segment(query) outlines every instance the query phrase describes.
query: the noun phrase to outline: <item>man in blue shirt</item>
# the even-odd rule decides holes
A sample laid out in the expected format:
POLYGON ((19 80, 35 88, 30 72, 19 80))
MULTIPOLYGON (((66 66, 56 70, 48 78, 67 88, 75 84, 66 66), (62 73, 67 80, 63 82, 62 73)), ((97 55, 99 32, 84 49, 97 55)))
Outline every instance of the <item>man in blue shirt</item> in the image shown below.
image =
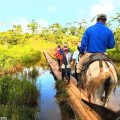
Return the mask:
POLYGON ((91 54, 96 53, 105 53, 106 51, 106 49, 110 49, 114 48, 115 44, 114 36, 111 30, 106 26, 105 25, 107 18, 108 17, 104 14, 99 14, 97 17, 97 23, 94 25, 88 28, 85 32, 82 39, 81 44, 79 51, 81 55, 83 55, 79 60, 78 64, 77 65, 77 71, 78 75, 80 73, 83 66, 83 64, 84 60, 88 58, 91 54))
POLYGON ((78 79, 77 74, 76 69, 77 71, 77 67, 79 56, 79 51, 80 43, 78 43, 77 48, 77 50, 73 53, 71 65, 71 69, 74 70, 75 74, 75 77, 77 81, 78 79))

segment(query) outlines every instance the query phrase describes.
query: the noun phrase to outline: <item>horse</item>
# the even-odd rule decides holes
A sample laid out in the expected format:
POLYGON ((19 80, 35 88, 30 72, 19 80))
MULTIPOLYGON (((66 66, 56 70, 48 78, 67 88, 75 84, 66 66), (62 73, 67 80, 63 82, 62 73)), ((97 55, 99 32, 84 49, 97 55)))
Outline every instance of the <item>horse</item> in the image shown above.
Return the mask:
POLYGON ((79 77, 81 78, 80 87, 81 85, 80 89, 82 88, 83 91, 87 97, 90 102, 100 105, 104 105, 102 106, 106 107, 108 102, 110 98, 110 94, 111 94, 113 90, 115 90, 117 83, 117 75, 116 70, 112 62, 107 58, 107 61, 106 59, 106 55, 99 55, 101 56, 97 57, 93 60, 92 59, 90 63, 89 61, 89 65, 86 64, 83 69, 80 76, 79 77), (104 94, 104 99, 102 99, 103 97, 104 94), (85 67, 86 66, 88 67, 85 67))

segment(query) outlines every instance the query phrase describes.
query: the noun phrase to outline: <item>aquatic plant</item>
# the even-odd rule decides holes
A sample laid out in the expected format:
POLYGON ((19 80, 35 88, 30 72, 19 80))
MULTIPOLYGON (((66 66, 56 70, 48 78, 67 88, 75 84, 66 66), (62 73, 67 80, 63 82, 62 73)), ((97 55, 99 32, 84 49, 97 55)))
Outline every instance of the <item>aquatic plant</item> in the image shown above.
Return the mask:
POLYGON ((38 98, 39 94, 36 86, 34 82, 24 79, 21 80, 16 77, 17 78, 14 78, 9 76, 5 76, 0 78, 0 116, 4 116, 5 117, 9 120, 31 120, 36 119, 36 116, 38 111, 36 106, 38 102, 38 98))
POLYGON ((36 84, 31 81, 25 80, 26 79, 20 80, 18 78, 14 78, 7 76, 4 77, 0 78, 0 105, 3 104, 9 104, 15 106, 19 106, 17 105, 23 106, 28 105, 26 106, 31 106, 36 105, 38 100, 38 96, 39 94, 37 89, 35 85, 36 84))
POLYGON ((31 71, 30 70, 29 75, 32 79, 36 79, 36 78, 39 74, 38 70, 35 69, 37 68, 33 67, 31 71))

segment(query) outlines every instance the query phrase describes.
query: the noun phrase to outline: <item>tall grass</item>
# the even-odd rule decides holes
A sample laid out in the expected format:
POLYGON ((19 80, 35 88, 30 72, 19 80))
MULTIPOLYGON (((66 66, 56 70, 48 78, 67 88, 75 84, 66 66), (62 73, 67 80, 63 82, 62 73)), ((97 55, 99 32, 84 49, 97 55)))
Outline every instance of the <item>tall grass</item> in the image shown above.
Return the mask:
POLYGON ((7 117, 8 119, 9 120, 31 120, 35 119, 37 112, 36 106, 38 102, 38 98, 39 94, 36 86, 34 82, 26 80, 27 79, 20 80, 17 78, 13 78, 9 76, 5 76, 1 78, 0 79, 0 116, 7 117))
POLYGON ((20 45, 11 46, 7 46, 7 48, 4 48, 6 47, 0 45, 0 49, 1 47, 0 51, 1 55, 0 53, 0 72, 3 73, 16 72, 17 70, 17 68, 22 67, 20 66, 30 64, 37 61, 41 59, 41 52, 34 48, 34 49, 29 45, 20 46, 20 45))
POLYGON ((23 79, 24 80, 19 80, 18 78, 14 78, 7 76, 0 78, 0 104, 9 104, 13 106, 21 105, 25 106, 23 105, 27 105, 30 106, 35 105, 37 104, 38 96, 38 91, 34 83, 31 82, 27 80, 23 79))

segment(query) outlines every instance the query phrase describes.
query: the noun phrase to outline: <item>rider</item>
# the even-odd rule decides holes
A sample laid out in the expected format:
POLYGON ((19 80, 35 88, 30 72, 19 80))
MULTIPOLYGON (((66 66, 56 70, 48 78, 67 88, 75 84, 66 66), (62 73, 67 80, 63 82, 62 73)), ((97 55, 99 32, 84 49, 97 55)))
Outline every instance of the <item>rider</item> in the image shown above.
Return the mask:
POLYGON ((80 77, 81 73, 80 75, 82 69, 84 60, 86 60, 91 54, 96 53, 105 53, 106 51, 106 49, 110 49, 114 48, 115 44, 114 36, 111 30, 105 25, 107 18, 108 17, 104 14, 99 14, 97 17, 97 23, 94 25, 88 28, 85 32, 82 39, 81 44, 79 51, 80 53, 80 57, 79 61, 77 65, 77 73, 79 77, 78 78, 80 81, 80 77))

